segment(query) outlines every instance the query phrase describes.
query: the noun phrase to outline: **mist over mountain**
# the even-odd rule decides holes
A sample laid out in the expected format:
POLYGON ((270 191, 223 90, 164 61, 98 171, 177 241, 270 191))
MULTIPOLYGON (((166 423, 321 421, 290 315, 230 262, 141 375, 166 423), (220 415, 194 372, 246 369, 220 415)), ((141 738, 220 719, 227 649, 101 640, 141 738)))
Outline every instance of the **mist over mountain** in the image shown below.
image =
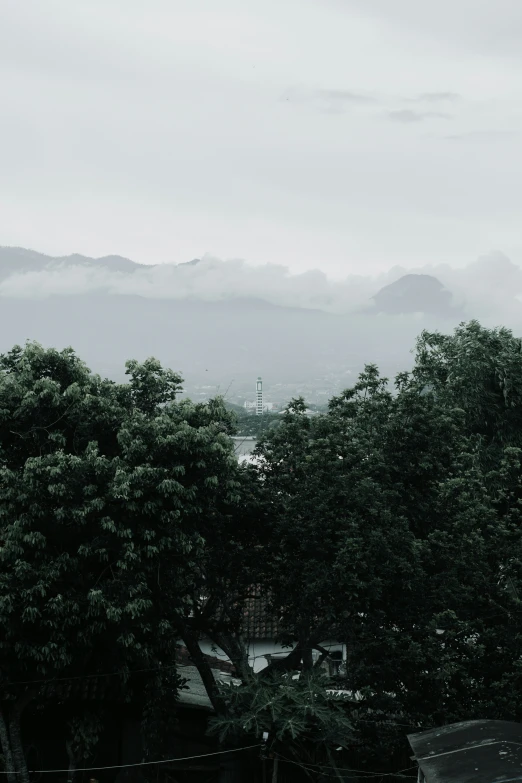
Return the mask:
POLYGON ((57 258, 21 248, 0 247, 0 297, 41 298, 53 295, 87 294, 93 292, 176 300, 193 298, 205 301, 256 298, 276 305, 320 310, 333 313, 355 313, 367 308, 376 312, 431 312, 438 314, 443 310, 461 309, 469 317, 494 316, 495 311, 517 315, 520 303, 516 296, 522 296, 522 269, 501 253, 491 253, 462 268, 454 268, 444 264, 407 269, 397 266, 377 276, 348 275, 342 279, 332 279, 319 269, 293 274, 286 267, 272 264, 253 266, 242 260, 220 260, 208 255, 180 264, 139 264, 117 255, 93 259, 77 254, 57 258), (401 279, 401 285, 394 286, 401 279))
POLYGON ((119 256, 91 259, 77 254, 57 259, 21 248, 0 248, 0 351, 31 339, 60 348, 71 344, 94 370, 115 378, 123 375, 125 359, 154 355, 184 375, 189 390, 201 385, 216 390, 250 388, 259 374, 274 386, 293 386, 309 395, 313 389, 345 387, 366 362, 376 362, 387 376, 410 366, 415 339, 423 328, 450 331, 459 321, 475 317, 487 325, 503 324, 522 329, 522 270, 501 254, 491 254, 460 270, 442 266, 412 270, 397 268, 377 277, 351 276, 334 281, 318 270, 293 275, 284 267, 272 265, 253 267, 242 261, 223 261, 208 256, 177 265, 141 265, 119 256))
POLYGON ((100 258, 91 258, 78 254, 73 254, 63 257, 52 257, 35 251, 22 248, 0 247, 0 281, 17 274, 24 273, 40 273, 44 271, 48 273, 54 270, 76 268, 89 268, 95 270, 105 270, 113 272, 130 273, 145 267, 124 257, 113 255, 100 258))
POLYGON ((464 314, 454 301, 452 295, 435 276, 424 274, 407 274, 390 284, 384 287, 372 298, 373 306, 379 313, 394 315, 416 312, 443 317, 457 317, 464 314))

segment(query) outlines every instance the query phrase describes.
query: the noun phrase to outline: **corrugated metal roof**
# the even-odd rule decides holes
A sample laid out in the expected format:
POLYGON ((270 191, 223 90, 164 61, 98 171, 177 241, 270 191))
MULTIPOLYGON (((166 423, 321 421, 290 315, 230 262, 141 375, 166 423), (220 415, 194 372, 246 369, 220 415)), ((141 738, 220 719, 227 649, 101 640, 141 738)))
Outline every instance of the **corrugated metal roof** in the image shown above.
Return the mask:
POLYGON ((407 736, 416 759, 428 783, 509 783, 522 780, 522 725, 505 721, 483 720, 477 720, 458 723, 407 736))

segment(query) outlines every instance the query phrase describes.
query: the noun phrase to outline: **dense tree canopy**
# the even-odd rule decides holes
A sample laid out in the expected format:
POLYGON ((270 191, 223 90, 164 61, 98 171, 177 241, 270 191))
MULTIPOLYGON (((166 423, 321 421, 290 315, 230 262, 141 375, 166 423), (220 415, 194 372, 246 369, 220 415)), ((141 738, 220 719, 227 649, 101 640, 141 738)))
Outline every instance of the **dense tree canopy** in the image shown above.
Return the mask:
POLYGON ((370 365, 354 387, 331 401, 329 414, 311 419, 303 414, 304 402, 298 399, 290 407, 282 426, 258 446, 259 474, 263 481, 266 519, 273 527, 266 575, 275 610, 281 614, 288 640, 297 645, 287 659, 288 667, 311 666, 313 648, 320 651, 322 639, 343 639, 348 650, 344 688, 361 698, 352 716, 365 754, 377 764, 380 757, 404 749, 406 731, 475 716, 516 719, 520 714, 522 686, 515 684, 522 659, 520 606, 522 533, 519 522, 520 452, 510 447, 493 472, 482 467, 482 443, 470 425, 468 413, 448 394, 426 389, 426 374, 398 375, 394 394, 370 365))
POLYGON ((522 339, 516 338, 508 328, 486 329, 474 320, 466 324, 461 324, 452 335, 423 331, 417 341, 415 361, 413 374, 418 383, 433 392, 447 406, 461 408, 465 415, 466 432, 476 438, 481 448, 481 452, 488 465, 502 458, 502 449, 507 446, 522 446, 522 339))
POLYGON ((177 400, 182 379, 153 360, 127 363, 129 383, 117 384, 92 375, 72 351, 56 352, 31 343, 0 358, 0 740, 9 769, 27 779, 19 735, 21 711, 38 700, 40 679, 107 671, 127 672, 145 666, 160 672, 149 684, 146 718, 151 725, 173 712, 178 683, 173 665, 175 642, 183 640, 200 672, 216 713, 216 727, 226 737, 267 731, 279 754, 285 747, 297 760, 312 759, 310 748, 322 747, 324 766, 336 744, 367 769, 388 772, 401 768, 407 732, 464 719, 488 717, 515 720, 522 719, 522 354, 519 341, 507 329, 486 330, 474 321, 447 335, 425 332, 419 337, 414 368, 390 384, 368 365, 354 386, 330 401, 327 413, 307 416, 305 400, 297 399, 259 441, 254 465, 238 466, 230 438, 236 423, 220 399, 201 404, 177 400), (241 621, 244 602, 254 584, 278 618, 287 652, 256 676, 250 669, 241 621), (201 649, 208 638, 234 661, 241 686, 230 692, 219 687, 201 649), (347 651, 346 664, 334 681, 325 682, 319 670, 329 641, 343 642, 347 651), (333 689, 346 694, 334 707, 327 693, 333 689))
POLYGON ((128 363, 129 384, 115 384, 92 375, 72 351, 56 352, 31 343, 0 358, 0 739, 9 768, 27 778, 19 737, 19 716, 28 703, 38 701, 41 680, 101 672, 127 672, 135 668, 168 666, 169 673, 184 617, 189 617, 204 574, 207 553, 213 546, 216 560, 230 531, 230 518, 238 500, 238 469, 230 440, 231 418, 218 400, 207 406, 175 401, 182 379, 153 360, 128 363))

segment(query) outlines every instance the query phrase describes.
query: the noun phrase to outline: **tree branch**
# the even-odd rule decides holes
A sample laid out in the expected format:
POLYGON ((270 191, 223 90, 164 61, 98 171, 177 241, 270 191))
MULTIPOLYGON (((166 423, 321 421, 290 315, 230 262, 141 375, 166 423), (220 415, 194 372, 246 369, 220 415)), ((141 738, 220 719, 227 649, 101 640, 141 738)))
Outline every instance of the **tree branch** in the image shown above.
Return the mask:
POLYGON ((181 634, 190 656, 200 675, 211 704, 218 715, 227 715, 227 710, 226 703, 220 694, 213 672, 207 659, 201 650, 197 635, 185 628, 181 634))

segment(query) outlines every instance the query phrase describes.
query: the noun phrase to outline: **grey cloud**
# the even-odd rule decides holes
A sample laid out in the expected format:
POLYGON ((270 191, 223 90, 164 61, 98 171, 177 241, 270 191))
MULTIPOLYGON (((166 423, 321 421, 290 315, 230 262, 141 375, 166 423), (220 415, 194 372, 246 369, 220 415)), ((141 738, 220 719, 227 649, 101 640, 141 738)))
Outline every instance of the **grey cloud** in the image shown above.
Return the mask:
POLYGON ((330 102, 334 102, 340 104, 358 104, 356 105, 372 104, 377 102, 376 98, 369 95, 352 92, 347 90, 325 89, 320 89, 315 92, 318 99, 330 102))
POLYGON ((350 90, 338 89, 328 89, 324 88, 314 89, 303 87, 294 87, 287 90, 282 96, 282 100, 294 103, 306 103, 314 105, 321 110, 331 113, 342 113, 347 110, 359 107, 372 106, 380 101, 374 96, 350 90))
MULTIPOLYGON (((304 87, 294 87, 289 89, 282 95, 282 100, 298 103, 314 103, 320 108, 335 113, 340 113, 350 109, 397 103, 391 95, 377 95, 345 89, 333 89, 321 88, 315 89, 304 87)), ((390 118, 405 122, 415 122, 432 117, 447 118, 451 115, 441 112, 415 111, 408 109, 398 109, 390 112, 390 118)), ((404 98, 406 102, 412 104, 428 103, 432 104, 457 101, 460 97, 457 93, 445 92, 435 92, 431 93, 425 93, 412 98, 404 98)))
POLYGON ((458 93, 450 92, 428 92, 420 95, 415 98, 411 99, 413 102, 422 103, 424 102, 429 103, 454 102, 462 99, 458 93))
POLYGON ((350 277, 344 282, 341 298, 336 291, 336 284, 318 269, 292 275, 288 268, 273 264, 252 267, 241 260, 223 261, 207 255, 198 264, 162 265, 139 267, 131 274, 85 263, 63 263, 58 259, 45 269, 12 274, 0 284, 0 297, 39 299, 54 295, 68 296, 103 291, 113 294, 177 300, 196 298, 205 301, 213 301, 230 298, 260 298, 277 305, 347 311, 358 307, 372 295, 374 284, 371 278, 350 277))
POLYGON ((434 267, 433 272, 452 292, 456 302, 463 305, 470 316, 479 318, 486 324, 496 326, 500 323, 509 327, 518 329, 522 328, 522 267, 512 262, 505 254, 495 251, 480 257, 473 263, 463 268, 434 267))
POLYGON ((520 37, 522 33, 522 7, 519 0, 458 0, 440 0, 436 3, 419 2, 418 0, 336 0, 337 7, 348 13, 358 10, 362 14, 382 20, 391 28, 413 34, 418 42, 424 37, 437 41, 444 40, 446 52, 453 50, 462 57, 468 52, 482 54, 492 54, 503 58, 520 57, 520 37))
POLYGON ((485 130, 483 131, 475 131, 457 134, 448 135, 444 137, 446 140, 455 141, 485 141, 510 138, 518 138, 520 135, 520 131, 504 130, 485 130))
POLYGON ((424 121, 430 119, 443 119, 448 120, 452 118, 452 115, 440 112, 420 112, 404 109, 391 111, 387 115, 390 120, 406 124, 410 124, 424 121))
POLYGON ((254 267, 241 260, 222 260, 209 256, 194 264, 142 266, 129 273, 120 260, 119 269, 114 270, 114 261, 107 265, 89 263, 87 258, 76 262, 73 257, 66 263, 57 259, 44 269, 12 274, 0 283, 0 296, 12 299, 44 299, 50 296, 69 296, 104 291, 113 295, 143 297, 149 299, 219 301, 230 299, 262 299, 275 305, 317 309, 339 314, 356 313, 366 308, 377 291, 408 273, 430 274, 438 278, 453 295, 455 305, 464 308, 467 316, 522 326, 522 269, 501 252, 491 252, 464 268, 456 268, 442 264, 407 268, 397 266, 379 275, 350 275, 341 280, 334 280, 318 269, 295 275, 286 266, 270 264, 254 267))

